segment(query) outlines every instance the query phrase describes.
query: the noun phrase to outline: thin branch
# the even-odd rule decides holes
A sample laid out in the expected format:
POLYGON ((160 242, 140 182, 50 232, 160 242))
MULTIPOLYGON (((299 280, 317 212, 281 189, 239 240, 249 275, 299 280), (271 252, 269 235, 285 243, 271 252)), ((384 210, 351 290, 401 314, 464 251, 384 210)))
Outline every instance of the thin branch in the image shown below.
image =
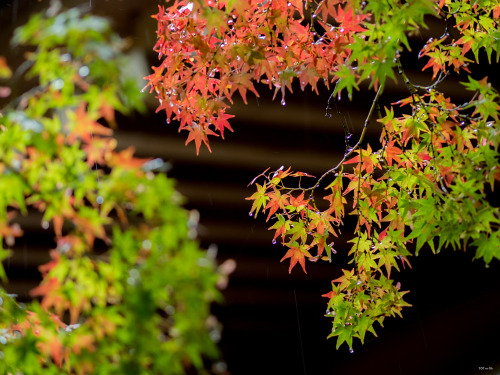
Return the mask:
MULTIPOLYGON (((336 166, 324 173, 318 180, 314 186, 307 188, 300 189, 304 191, 308 191, 316 189, 320 184, 323 179, 328 175, 334 172, 339 169, 339 168, 356 149, 359 148, 364 139, 366 132, 368 124, 369 123, 374 111, 377 106, 378 100, 383 91, 382 86, 380 86, 374 98, 368 114, 365 120, 364 124, 363 129, 357 143, 351 148, 347 150, 343 157, 336 166)), ((299 189, 294 189, 290 189, 290 191, 299 190, 299 189)))

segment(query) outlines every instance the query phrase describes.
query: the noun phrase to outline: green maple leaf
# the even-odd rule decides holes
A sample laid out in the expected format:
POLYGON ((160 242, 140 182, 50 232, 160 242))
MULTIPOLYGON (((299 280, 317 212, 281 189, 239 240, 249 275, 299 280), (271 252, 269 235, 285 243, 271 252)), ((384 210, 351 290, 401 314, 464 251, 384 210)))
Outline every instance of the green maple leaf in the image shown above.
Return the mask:
POLYGON ((472 242, 472 245, 477 246, 476 254, 474 259, 478 259, 482 257, 487 265, 489 264, 494 257, 500 259, 500 232, 493 232, 489 237, 485 236, 472 242))
POLYGON ((340 69, 336 74, 339 79, 333 95, 340 94, 343 89, 347 89, 349 100, 352 96, 353 87, 359 90, 359 88, 356 83, 356 78, 352 68, 347 66, 343 65, 340 69))
POLYGON ((261 208, 265 208, 268 198, 266 194, 266 184, 262 185, 262 186, 257 183, 256 184, 257 188, 257 192, 256 192, 251 196, 244 199, 249 200, 254 200, 254 201, 251 208, 251 215, 255 210, 255 217, 257 217, 258 213, 261 208))

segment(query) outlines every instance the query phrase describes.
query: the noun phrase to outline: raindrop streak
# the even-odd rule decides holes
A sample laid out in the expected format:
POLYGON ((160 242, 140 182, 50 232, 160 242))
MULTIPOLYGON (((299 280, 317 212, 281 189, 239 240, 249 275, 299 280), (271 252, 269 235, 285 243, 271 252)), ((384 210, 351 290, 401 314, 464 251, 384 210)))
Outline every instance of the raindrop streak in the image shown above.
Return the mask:
POLYGON ((304 357, 303 346, 301 335, 300 323, 299 316, 296 292, 294 288, 294 296, 296 311, 298 327, 300 343, 302 359, 304 375, 306 375, 306 370, 304 357))

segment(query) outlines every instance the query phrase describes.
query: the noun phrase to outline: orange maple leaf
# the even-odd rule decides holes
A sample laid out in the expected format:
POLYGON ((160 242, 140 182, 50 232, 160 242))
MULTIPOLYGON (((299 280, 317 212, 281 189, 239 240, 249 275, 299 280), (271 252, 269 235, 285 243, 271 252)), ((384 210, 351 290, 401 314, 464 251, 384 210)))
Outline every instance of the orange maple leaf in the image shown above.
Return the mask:
POLYGON ((59 287, 60 283, 58 278, 54 277, 51 278, 47 280, 46 278, 42 283, 42 284, 37 287, 33 288, 30 292, 30 296, 34 297, 38 296, 42 296, 47 294, 53 290, 59 287))
POLYGON ((38 268, 41 274, 44 276, 51 270, 59 264, 60 260, 60 252, 56 250, 51 250, 50 253, 52 260, 47 263, 44 264, 39 266, 38 268))
POLYGON ((280 225, 279 221, 272 226, 267 230, 276 229, 276 232, 273 238, 273 243, 275 242, 277 237, 280 236, 282 237, 283 243, 284 241, 284 237, 286 233, 287 228, 286 226, 286 222, 282 222, 284 223, 280 225))
POLYGON ((55 364, 60 368, 62 368, 63 363, 63 359, 64 359, 68 360, 69 354, 63 345, 58 337, 54 337, 50 343, 49 344, 50 350, 50 354, 55 364))
MULTIPOLYGON (((365 150, 358 150, 355 152, 362 153, 363 158, 362 159, 361 170, 362 172, 365 168, 367 173, 371 173, 374 171, 375 163, 370 156, 372 155, 372 151, 371 147, 368 143, 367 145, 367 149, 365 150)), ((346 161, 342 164, 347 164, 360 163, 360 155, 358 155, 346 161)))
POLYGON ((290 262, 289 273, 291 273, 291 271, 296 264, 298 262, 299 262, 303 269, 304 273, 308 274, 307 273, 305 269, 305 256, 310 257, 311 257, 311 255, 307 250, 303 250, 299 247, 292 247, 292 248, 288 250, 284 257, 279 261, 281 262, 288 258, 290 258, 290 262))
POLYGON ((336 292, 332 290, 332 291, 329 292, 320 296, 328 298, 330 299, 337 295, 337 293, 336 292))
POLYGON ((194 124, 186 129, 190 132, 184 145, 190 144, 189 143, 194 140, 196 148, 197 155, 199 155, 199 151, 202 140, 210 152, 211 152, 207 135, 213 135, 217 136, 218 135, 207 127, 205 128, 195 123, 194 124))
POLYGON ((75 112, 75 125, 71 133, 68 137, 68 141, 71 143, 75 142, 76 139, 80 139, 86 143, 91 143, 93 135, 98 135, 111 136, 113 132, 110 128, 104 126, 89 118, 87 111, 85 109, 86 105, 85 103, 81 103, 75 112))
POLYGON ((126 149, 118 152, 113 152, 108 155, 109 160, 109 165, 113 167, 117 166, 121 167, 125 169, 134 169, 142 167, 146 162, 152 159, 147 159, 137 158, 133 156, 135 149, 132 145, 126 149))
POLYGON ((309 199, 304 200, 304 192, 303 192, 296 198, 290 195, 290 204, 295 207, 305 206, 308 204, 309 200, 309 199))
POLYGON ((493 9, 493 17, 494 19, 498 19, 500 16, 500 4, 499 4, 494 8, 493 9))
POLYGON ((274 192, 272 192, 267 195, 270 199, 265 208, 266 209, 270 209, 268 216, 266 220, 267 222, 275 212, 280 208, 284 209, 285 205, 288 205, 288 194, 283 194, 283 195, 278 191, 274 192))
POLYGON ((398 155, 402 154, 402 150, 399 148, 394 146, 395 141, 392 141, 386 145, 385 150, 385 157, 389 166, 392 166, 392 161, 394 160, 399 163, 401 159, 398 155))
POLYGON ((116 127, 115 115, 115 111, 113 106, 104 100, 103 101, 99 109, 99 113, 111 126, 116 127))

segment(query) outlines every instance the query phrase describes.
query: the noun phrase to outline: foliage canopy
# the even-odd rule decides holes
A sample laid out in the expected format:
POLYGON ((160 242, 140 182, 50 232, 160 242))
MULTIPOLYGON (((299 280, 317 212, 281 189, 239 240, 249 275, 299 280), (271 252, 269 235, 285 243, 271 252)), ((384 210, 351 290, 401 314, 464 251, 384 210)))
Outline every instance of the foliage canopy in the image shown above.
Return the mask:
POLYGON ((159 102, 158 111, 165 111, 168 123, 173 119, 179 122, 179 129, 188 131, 186 144, 194 140, 197 154, 203 143, 209 150, 209 136, 223 135, 226 129, 231 130, 229 108, 237 91, 245 103, 248 90, 259 97, 254 83, 265 83, 285 103, 286 90, 292 91, 292 82, 297 79, 302 90, 309 86, 315 92, 321 83, 332 89, 327 109, 345 92, 350 99, 363 82, 376 92, 363 128, 357 140, 346 130, 345 155, 319 178, 284 168, 263 172, 252 181, 257 191, 247 199, 252 201, 251 216, 265 211, 275 233, 273 241, 279 240, 287 250, 282 260, 290 259, 290 272, 297 263, 305 270, 305 261, 334 260, 333 238, 337 236, 346 214, 355 216, 357 222, 349 252, 351 266, 332 282, 326 314, 332 321, 331 337, 337 337, 337 349, 344 341, 351 349, 354 337, 364 341, 367 332, 375 333, 375 323, 382 325, 385 317, 399 315, 406 304, 400 283, 395 283, 393 270, 410 265, 409 257, 418 253, 425 244, 438 253, 444 246, 456 249, 476 247, 476 256, 488 264, 495 258, 500 259, 500 211, 488 198, 500 176, 498 147, 500 138, 498 92, 485 77, 476 81, 470 74, 471 65, 498 62, 500 57, 500 3, 495 0, 414 0, 410 1, 308 0, 219 0, 183 0, 159 9, 156 47, 161 62, 147 78, 150 92, 155 92, 159 102), (417 56, 427 62, 422 69, 432 71, 432 83, 425 86, 409 80, 400 57, 410 50, 409 36, 426 27, 427 16, 442 19, 443 32, 426 42, 417 56), (388 79, 396 79, 398 74, 408 89, 408 95, 385 109, 378 104, 388 79), (440 90, 440 84, 454 74, 471 96, 467 102, 458 104, 440 90), (364 141, 366 130, 373 118, 381 126, 380 149, 364 141))

